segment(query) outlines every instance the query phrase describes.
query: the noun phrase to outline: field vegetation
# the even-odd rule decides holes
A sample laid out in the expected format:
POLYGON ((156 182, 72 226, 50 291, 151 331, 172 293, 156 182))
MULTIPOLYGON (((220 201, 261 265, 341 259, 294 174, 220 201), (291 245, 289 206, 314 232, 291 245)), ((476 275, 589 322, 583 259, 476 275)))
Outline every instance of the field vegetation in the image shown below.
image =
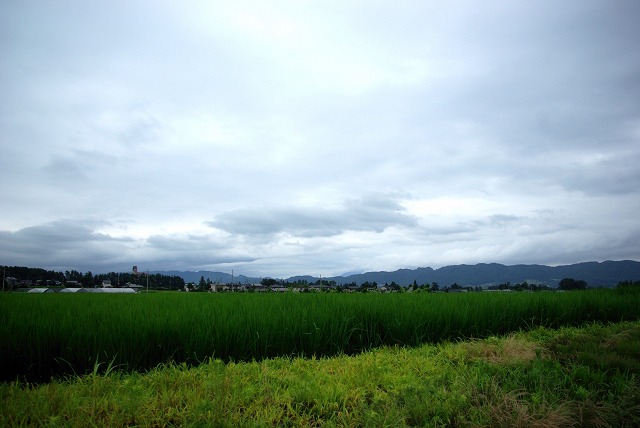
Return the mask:
POLYGON ((477 340, 453 340, 413 347, 384 346, 354 355, 312 358, 284 357, 244 362, 226 362, 209 358, 197 367, 173 363, 157 366, 145 372, 121 372, 116 366, 97 363, 88 375, 59 378, 44 384, 29 384, 17 381, 0 384, 0 426, 10 427, 29 426, 111 427, 128 426, 158 427, 175 426, 262 427, 266 426, 303 427, 419 426, 436 427, 640 427, 640 321, 608 324, 589 323, 580 327, 539 328, 477 340))
POLYGON ((13 293, 0 295, 0 381, 48 382, 52 377, 89 374, 99 365, 104 368, 108 364, 124 372, 151 370, 160 364, 174 363, 195 366, 212 358, 226 362, 256 361, 278 357, 323 357, 339 355, 351 355, 385 346, 411 346, 472 338, 476 339, 539 327, 556 328, 594 322, 615 322, 640 319, 640 293, 601 290, 560 293, 504 293, 336 294, 325 293, 283 294, 221 294, 157 293, 126 295, 71 294, 25 294, 13 293))

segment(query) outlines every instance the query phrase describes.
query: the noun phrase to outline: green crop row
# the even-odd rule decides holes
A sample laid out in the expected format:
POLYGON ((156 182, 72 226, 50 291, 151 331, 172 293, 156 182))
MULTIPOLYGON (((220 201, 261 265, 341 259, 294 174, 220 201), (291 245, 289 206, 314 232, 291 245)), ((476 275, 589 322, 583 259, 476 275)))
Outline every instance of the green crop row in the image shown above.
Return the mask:
POLYGON ((121 370, 146 370, 167 362, 197 364, 210 358, 240 361, 247 361, 279 356, 325 356, 354 353, 384 345, 415 345, 469 337, 480 338, 539 326, 556 327, 593 321, 608 322, 640 319, 640 294, 623 295, 610 290, 593 290, 581 292, 559 293, 378 294, 204 294, 166 293, 123 295, 79 294, 0 294, 0 380, 46 381, 53 376, 89 373, 100 363, 107 363, 121 370))

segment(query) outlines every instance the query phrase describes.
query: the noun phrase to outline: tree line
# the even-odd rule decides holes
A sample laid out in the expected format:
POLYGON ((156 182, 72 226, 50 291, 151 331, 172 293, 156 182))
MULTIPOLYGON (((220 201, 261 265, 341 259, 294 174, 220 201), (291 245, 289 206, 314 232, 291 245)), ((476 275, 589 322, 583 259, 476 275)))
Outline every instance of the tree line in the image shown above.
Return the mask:
POLYGON ((170 276, 166 275, 141 273, 137 275, 132 272, 119 273, 113 272, 102 274, 94 274, 90 271, 83 273, 76 270, 67 270, 63 273, 51 270, 16 266, 2 266, 6 285, 12 288, 16 288, 32 286, 77 286, 85 288, 101 287, 104 281, 109 281, 112 287, 123 287, 127 284, 136 284, 146 287, 148 281, 149 289, 165 289, 172 290, 183 289, 185 285, 184 278, 177 276, 170 276))

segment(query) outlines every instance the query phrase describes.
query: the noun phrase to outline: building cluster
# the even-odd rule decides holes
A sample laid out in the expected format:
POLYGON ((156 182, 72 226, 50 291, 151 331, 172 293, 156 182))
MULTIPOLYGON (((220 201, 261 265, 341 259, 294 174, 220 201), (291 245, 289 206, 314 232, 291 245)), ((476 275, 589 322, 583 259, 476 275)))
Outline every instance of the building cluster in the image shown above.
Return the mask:
POLYGON ((20 288, 41 287, 45 286, 56 287, 60 287, 63 285, 61 281, 45 280, 38 280, 34 281, 29 279, 18 279, 14 277, 5 277, 4 281, 6 285, 11 288, 20 288))
POLYGON ((125 294, 136 293, 135 289, 126 287, 118 288, 79 288, 75 287, 53 288, 40 287, 36 288, 29 289, 28 293, 52 293, 56 292, 63 293, 100 293, 121 294, 125 294))
POLYGON ((144 286, 128 283, 121 287, 113 287, 110 280, 104 280, 100 287, 83 287, 80 281, 67 280, 64 284, 60 281, 44 280, 19 280, 14 277, 5 277, 5 283, 10 289, 23 289, 30 293, 56 293, 60 292, 67 293, 73 293, 77 292, 84 293, 134 293, 142 289, 144 286))
MULTIPOLYGON (((269 293, 279 293, 292 292, 296 293, 319 292, 342 292, 346 293, 367 292, 387 293, 388 292, 400 291, 399 287, 397 288, 386 285, 381 287, 368 285, 359 285, 353 284, 339 285, 333 284, 329 285, 323 284, 295 285, 266 285, 258 283, 256 284, 232 284, 227 283, 223 284, 211 284, 207 290, 210 292, 246 292, 269 293)), ((184 291, 190 291, 189 286, 187 284, 184 291)))

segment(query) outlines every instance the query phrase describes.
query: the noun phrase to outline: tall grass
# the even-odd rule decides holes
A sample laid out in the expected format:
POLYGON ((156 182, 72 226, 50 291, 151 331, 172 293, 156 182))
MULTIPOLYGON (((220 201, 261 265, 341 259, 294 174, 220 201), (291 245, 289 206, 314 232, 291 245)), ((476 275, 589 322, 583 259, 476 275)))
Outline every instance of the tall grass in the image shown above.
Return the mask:
POLYGON ((205 294, 167 293, 124 295, 75 294, 0 294, 0 380, 20 379, 46 381, 52 376, 90 373, 100 361, 125 370, 145 370, 169 361, 195 364, 213 357, 225 360, 249 360, 280 356, 327 356, 341 353, 350 354, 382 345, 412 345, 468 337, 480 338, 538 326, 556 327, 593 321, 610 322, 640 319, 640 295, 620 295, 608 289, 567 293, 496 293, 440 294, 205 294))

